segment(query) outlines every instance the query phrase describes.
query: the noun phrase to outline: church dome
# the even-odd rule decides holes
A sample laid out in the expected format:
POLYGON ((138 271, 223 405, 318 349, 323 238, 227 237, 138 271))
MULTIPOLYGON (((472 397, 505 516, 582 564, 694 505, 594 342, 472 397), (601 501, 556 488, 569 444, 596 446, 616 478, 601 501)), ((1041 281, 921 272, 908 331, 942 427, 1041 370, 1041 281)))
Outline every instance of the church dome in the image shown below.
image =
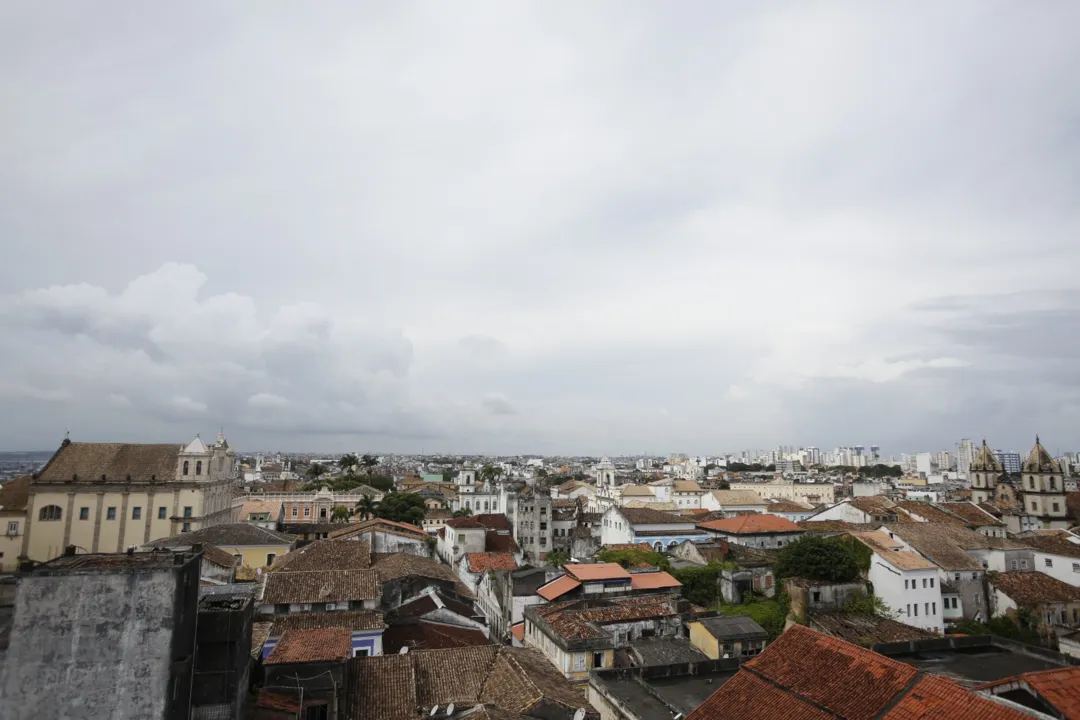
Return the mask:
POLYGON ((1032 449, 1023 465, 1023 473, 1061 473, 1059 464, 1041 444, 1037 435, 1035 445, 1032 449))
POLYGON ((997 456, 990 450, 984 438, 981 448, 976 453, 969 467, 969 471, 994 472, 999 473, 1003 472, 1003 467, 997 456))

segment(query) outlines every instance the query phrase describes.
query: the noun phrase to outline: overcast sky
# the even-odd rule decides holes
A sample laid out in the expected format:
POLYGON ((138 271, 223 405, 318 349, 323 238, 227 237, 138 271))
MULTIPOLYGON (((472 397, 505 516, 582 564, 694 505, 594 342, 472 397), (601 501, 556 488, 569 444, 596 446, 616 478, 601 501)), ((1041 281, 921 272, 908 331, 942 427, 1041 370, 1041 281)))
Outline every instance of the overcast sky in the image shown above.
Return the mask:
POLYGON ((68 429, 77 441, 180 441, 224 431, 239 449, 465 452, 702 453, 793 445, 881 444, 886 454, 951 447, 963 436, 1026 452, 1038 431, 1052 452, 1080 448, 1080 47, 1080 4, 1072 0, 885 3, 607 2, 98 2, 10 0, 0 6, 0 449, 54 448, 68 429))

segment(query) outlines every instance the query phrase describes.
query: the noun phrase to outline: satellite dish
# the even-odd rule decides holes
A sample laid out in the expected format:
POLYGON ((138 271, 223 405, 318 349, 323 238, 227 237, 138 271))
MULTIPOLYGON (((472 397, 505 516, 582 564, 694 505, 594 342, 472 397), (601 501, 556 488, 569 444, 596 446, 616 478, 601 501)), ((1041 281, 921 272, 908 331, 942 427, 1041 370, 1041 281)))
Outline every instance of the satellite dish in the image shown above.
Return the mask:
POLYGON ((431 709, 429 713, 429 717, 435 717, 439 712, 439 705, 435 704, 431 709))
POLYGON ((586 712, 584 708, 580 708, 574 712, 573 720, 583 720, 586 716, 586 712))
POLYGON ((453 714, 455 710, 455 705, 456 704, 452 703, 446 707, 446 713, 448 717, 452 717, 453 714))

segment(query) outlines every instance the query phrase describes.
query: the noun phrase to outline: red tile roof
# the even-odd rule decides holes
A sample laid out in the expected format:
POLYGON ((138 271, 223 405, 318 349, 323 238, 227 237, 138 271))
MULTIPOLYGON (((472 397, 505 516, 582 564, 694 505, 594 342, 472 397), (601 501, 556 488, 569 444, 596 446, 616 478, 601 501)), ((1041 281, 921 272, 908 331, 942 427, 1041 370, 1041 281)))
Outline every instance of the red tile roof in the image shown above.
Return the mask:
POLYGON ((477 514, 472 518, 490 530, 502 530, 507 531, 511 530, 511 526, 505 514, 477 514))
POLYGON ((992 587, 1008 596, 1019 606, 1031 609, 1045 603, 1070 602, 1080 602, 1080 589, 1055 578, 1038 571, 1003 572, 987 578, 992 587))
POLYGON ((686 720, 716 720, 745 715, 748 708, 752 709, 752 717, 773 720, 815 720, 838 717, 847 720, 871 720, 875 718, 894 720, 1021 720, 1027 716, 1015 710, 980 697, 941 676, 923 675, 914 667, 796 624, 785 632, 760 655, 742 666, 738 673, 689 716, 686 720))
POLYGON ((466 554, 466 558, 470 572, 479 573, 489 570, 512 570, 517 568, 517 564, 512 554, 508 553, 490 552, 483 553, 472 553, 466 554))
POLYGON ((412 650, 454 648, 487 645, 492 643, 482 630, 451 625, 421 620, 413 622, 394 623, 383 632, 383 654, 397 654, 402 647, 408 647, 412 650))
POLYGON ((492 530, 488 530, 485 536, 485 550, 488 552, 498 552, 517 553, 521 550, 512 535, 506 534, 500 534, 496 531, 492 530))
POLYGON ((348 659, 351 655, 351 631, 346 628, 321 628, 304 630, 296 629, 286 630, 265 661, 266 664, 300 663, 305 662, 323 662, 348 659))
POLYGON ((659 572, 650 572, 636 573, 632 575, 631 586, 632 590, 641 590, 671 588, 677 588, 683 585, 667 572, 661 571, 659 572))
POLYGON ((520 642, 524 642, 524 622, 520 622, 516 624, 511 626, 510 630, 512 635, 520 642))
POLYGON ((427 538, 428 534, 421 528, 405 523, 378 518, 372 518, 356 523, 345 524, 342 529, 329 533, 329 539, 342 539, 374 531, 415 537, 419 539, 427 538))
POLYGON ((1065 667, 1027 673, 1017 676, 1006 678, 980 686, 976 690, 991 690, 1000 686, 1005 689, 1014 683, 1021 682, 1025 684, 1045 703, 1060 713, 1062 717, 1071 718, 1080 717, 1080 667, 1065 667))
POLYGON ((290 691, 274 691, 262 689, 259 694, 256 704, 257 707, 272 710, 278 710, 291 713, 298 713, 302 710, 301 702, 298 697, 299 691, 295 694, 290 691))
POLYGON ((553 601, 559 597, 576 588, 580 587, 581 583, 568 575, 564 575, 542 587, 537 590, 537 594, 549 601, 553 601))
POLYGON ((769 514, 759 514, 755 513, 736 517, 699 523, 697 527, 720 532, 734 534, 776 533, 787 533, 804 532, 800 526, 785 518, 769 514))
POLYGON ((630 579, 630 573, 617 563, 596 563, 592 564, 574 563, 564 564, 564 570, 578 580, 585 581, 623 579, 630 579))

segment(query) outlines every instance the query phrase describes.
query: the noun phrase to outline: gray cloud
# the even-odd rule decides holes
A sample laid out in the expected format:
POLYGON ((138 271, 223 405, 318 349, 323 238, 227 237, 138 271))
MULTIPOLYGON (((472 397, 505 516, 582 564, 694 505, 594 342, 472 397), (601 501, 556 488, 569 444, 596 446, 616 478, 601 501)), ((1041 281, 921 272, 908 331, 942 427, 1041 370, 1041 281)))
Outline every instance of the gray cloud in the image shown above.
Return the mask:
POLYGON ((940 446, 983 434, 1001 446, 1025 447, 1036 430, 1064 450, 1080 429, 1076 327, 1080 95, 1069 92, 1080 51, 1072 36, 1080 18, 1076 3, 955 2, 923 7, 838 3, 634 5, 327 3, 302 14, 286 2, 263 2, 258 14, 199 2, 148 7, 104 0, 93 11, 15 2, 0 7, 0 239, 0 334, 1 436, 15 447, 52 447, 68 428, 75 438, 165 440, 224 427, 238 446, 451 451, 705 452, 786 443, 878 443, 893 452, 940 446))

